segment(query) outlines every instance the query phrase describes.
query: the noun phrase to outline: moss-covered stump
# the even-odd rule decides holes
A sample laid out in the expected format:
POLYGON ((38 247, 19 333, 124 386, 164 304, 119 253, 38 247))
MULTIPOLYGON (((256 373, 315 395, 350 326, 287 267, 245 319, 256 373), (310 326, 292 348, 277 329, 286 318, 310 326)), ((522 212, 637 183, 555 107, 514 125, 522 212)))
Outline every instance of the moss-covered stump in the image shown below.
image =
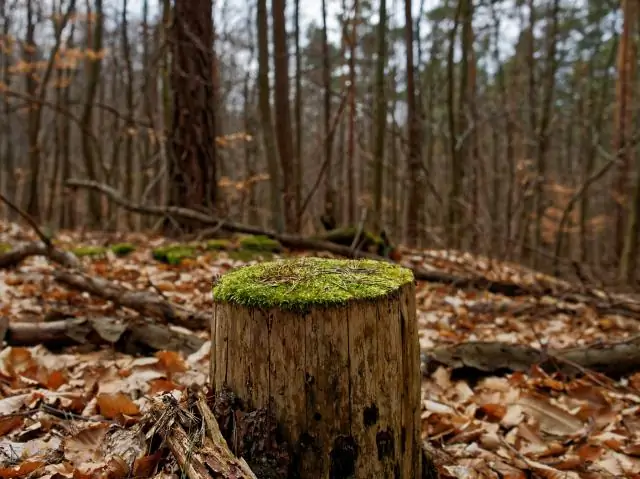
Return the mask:
POLYGON ((413 276, 409 270, 383 262, 305 258, 264 263, 235 270, 222 277, 214 289, 215 302, 212 329, 211 383, 215 391, 227 386, 252 408, 272 408, 283 436, 292 447, 294 468, 289 476, 304 479, 339 478, 421 478, 420 397, 420 363, 413 276))

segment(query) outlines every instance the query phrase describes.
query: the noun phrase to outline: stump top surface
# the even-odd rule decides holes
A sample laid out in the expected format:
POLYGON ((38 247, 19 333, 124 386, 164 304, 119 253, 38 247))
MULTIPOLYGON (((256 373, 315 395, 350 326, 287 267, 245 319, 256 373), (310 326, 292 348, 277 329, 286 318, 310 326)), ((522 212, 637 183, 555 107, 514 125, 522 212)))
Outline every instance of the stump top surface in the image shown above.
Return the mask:
POLYGON ((366 260, 341 260, 308 257, 262 263, 237 269, 223 276, 213 290, 214 300, 218 302, 234 303, 242 306, 264 308, 276 308, 303 311, 311 307, 339 306, 353 300, 371 300, 385 296, 395 291, 405 284, 413 281, 413 273, 408 269, 382 261, 366 260))

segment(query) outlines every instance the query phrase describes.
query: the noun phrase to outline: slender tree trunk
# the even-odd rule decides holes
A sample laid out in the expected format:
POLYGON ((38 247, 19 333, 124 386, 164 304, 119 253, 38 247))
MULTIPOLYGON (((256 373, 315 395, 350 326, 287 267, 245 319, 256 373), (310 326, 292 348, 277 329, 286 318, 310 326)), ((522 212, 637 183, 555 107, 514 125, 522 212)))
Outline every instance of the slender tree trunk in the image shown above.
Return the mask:
POLYGON ((297 189, 295 173, 296 163, 299 159, 295 158, 293 143, 289 97, 289 73, 285 8, 286 10, 286 0, 272 0, 274 60, 275 92, 275 113, 278 120, 276 126, 276 135, 282 171, 282 195, 284 206, 285 226, 286 232, 297 232, 299 228, 296 194, 297 189))
POLYGON ((638 19, 638 5, 637 0, 622 0, 622 9, 624 21, 622 35, 618 48, 618 78, 616 86, 616 100, 614 144, 613 149, 619 160, 619 165, 615 188, 616 233, 615 238, 615 246, 616 256, 619 260, 619 275, 621 279, 630 277, 634 273, 630 267, 633 260, 628 255, 636 250, 635 239, 627 235, 635 236, 635 225, 626 225, 627 218, 632 218, 635 214, 632 207, 628 213, 626 205, 630 206, 630 184, 629 177, 635 149, 630 143, 633 132, 634 106, 634 99, 633 90, 636 86, 637 58, 637 44, 636 35, 638 19))
POLYGON ((372 190, 373 200, 373 218, 374 231, 382 228, 384 219, 382 210, 385 139, 387 123, 387 110, 385 80, 385 72, 387 52, 387 9, 386 0, 380 0, 379 15, 379 21, 377 29, 377 39, 378 43, 374 91, 374 103, 375 107, 373 149, 373 186, 372 190))
POLYGON ((535 215, 536 219, 535 223, 533 265, 538 267, 539 261, 539 251, 543 245, 542 236, 542 221, 547 207, 545 197, 545 187, 547 183, 547 152, 549 144, 549 126, 551 119, 555 89, 555 79, 558 66, 558 61, 556 57, 559 14, 559 0, 554 0, 553 7, 550 13, 550 30, 547 40, 548 44, 547 51, 547 67, 544 77, 545 81, 544 86, 542 109, 539 126, 536 131, 537 141, 537 155, 536 159, 537 177, 535 193, 536 210, 535 215))
MULTIPOLYGON (((133 200, 134 183, 135 179, 139 177, 139 174, 135 174, 134 165, 134 155, 133 140, 136 133, 136 128, 133 122, 133 118, 135 114, 134 97, 134 83, 133 62, 128 30, 128 0, 123 0, 122 7, 121 28, 122 34, 121 41, 121 45, 124 61, 126 75, 125 92, 124 90, 126 118, 124 134, 124 155, 125 159, 124 184, 124 196, 133 200)), ((125 212, 125 221, 127 226, 130 230, 134 230, 134 220, 131 212, 125 212)))
POLYGON ((448 195, 447 220, 448 239, 453 248, 458 248, 461 242, 460 231, 460 225, 462 214, 461 198, 464 176, 464 167, 461 154, 457 144, 458 132, 455 103, 455 73, 454 56, 457 33, 461 13, 462 3, 466 0, 459 0, 455 15, 454 24, 450 34, 447 67, 448 82, 447 97, 449 143, 451 170, 451 184, 448 195))
POLYGON ((409 183, 408 204, 406 220, 408 241, 410 245, 417 245, 421 244, 420 212, 422 211, 424 186, 424 171, 422 167, 422 131, 419 112, 420 102, 416 101, 415 77, 413 51, 414 45, 412 7, 412 0, 405 0, 405 29, 407 85, 407 97, 408 149, 408 163, 409 183))
POLYGON ((266 0, 257 0, 257 7, 258 69, 259 110, 260 108, 261 127, 265 153, 267 160, 267 165, 270 178, 270 206, 272 217, 272 227, 279 232, 284 231, 284 222, 282 200, 280 193, 280 174, 277 156, 278 154, 276 144, 274 140, 274 130, 272 120, 270 97, 269 70, 269 50, 267 9, 266 0))
POLYGON ((348 197, 347 206, 347 220, 348 224, 353 225, 357 220, 357 202, 356 204, 357 187, 355 177, 355 148, 356 126, 356 73, 355 66, 357 42, 357 27, 359 16, 359 0, 354 0, 353 9, 353 17, 351 21, 351 28, 348 36, 349 48, 348 72, 349 84, 349 110, 348 129, 347 152, 347 193, 348 197))
MULTIPOLYGON (((86 90, 83 111, 81 117, 82 125, 89 131, 93 132, 93 107, 99 84, 101 71, 101 56, 97 55, 86 59, 86 90)), ((95 0, 94 20, 88 27, 87 37, 88 45, 93 51, 98 52, 102 51, 103 33, 103 0, 95 0)), ((91 137, 83 133, 81 143, 83 156, 88 177, 92 180, 98 180, 98 167, 94 149, 97 145, 93 145, 91 137)), ((88 226, 93 227, 99 226, 102 215, 100 199, 97 193, 88 191, 88 226)))
POLYGON ((331 96, 332 84, 331 63, 329 55, 329 49, 327 23, 327 0, 322 0, 322 23, 323 21, 322 34, 323 64, 324 106, 324 136, 325 140, 324 149, 324 160, 327 164, 327 168, 325 174, 325 184, 324 215, 330 218, 332 223, 336 224, 335 215, 336 211, 335 204, 335 192, 333 182, 332 160, 333 142, 333 131, 331 127, 331 96))
POLYGON ((295 206, 297 215, 301 215, 302 203, 303 169, 303 148, 302 125, 303 121, 302 116, 303 109, 302 92, 302 55, 300 45, 300 0, 295 0, 294 13, 295 33, 295 113, 294 111, 296 129, 295 134, 296 138, 295 151, 295 157, 297 160, 295 163, 296 201, 295 206))

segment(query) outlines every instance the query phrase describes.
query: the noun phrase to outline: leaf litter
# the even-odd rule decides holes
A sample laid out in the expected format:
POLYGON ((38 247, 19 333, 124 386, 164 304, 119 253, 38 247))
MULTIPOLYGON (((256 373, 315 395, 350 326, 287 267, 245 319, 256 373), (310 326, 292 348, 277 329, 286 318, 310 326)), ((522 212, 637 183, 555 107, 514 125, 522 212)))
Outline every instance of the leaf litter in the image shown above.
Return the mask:
MULTIPOLYGON (((142 428, 146 417, 170 396, 177 405, 195 387, 206 386, 211 345, 206 330, 196 332, 204 341, 195 352, 158 351, 132 355, 109 347, 94 348, 76 344, 57 351, 40 346, 6 346, 0 353, 0 477, 180 477, 178 465, 159 445, 148 442, 151 432, 142 428)), ((591 372, 572 378, 534 366, 528 370, 483 376, 443 366, 423 375, 421 421, 426 447, 434 458, 443 478, 596 478, 621 477, 640 478, 640 372, 613 379, 591 372)), ((555 296, 511 297, 422 282, 417 284, 417 306, 422 350, 474 341, 496 341, 542 348, 558 348, 629 339, 637 332, 637 319, 618 314, 601 314, 588 304, 568 303, 555 296)), ((163 239, 134 234, 118 236, 117 241, 135 244, 137 249, 123 258, 112 254, 80 259, 88 274, 105 278, 131 291, 153 291, 194 311, 208 311, 212 308, 211 280, 246 262, 231 258, 223 251, 210 251, 172 266, 153 260, 150 249, 168 243, 163 239)), ((86 293, 70 290, 56 282, 50 274, 57 266, 43 257, 31 257, 12 270, 0 270, 0 315, 10 323, 44 323, 52 318, 109 317, 126 321, 138 314, 86 293)), ((454 251, 403 251, 403 263, 451 273, 473 273, 522 284, 555 284, 559 281, 522 268, 454 251)), ((61 248, 117 242, 105 234, 63 233, 56 244, 61 248)), ((31 239, 31 235, 15 225, 1 225, 0 240, 12 243, 31 239)))

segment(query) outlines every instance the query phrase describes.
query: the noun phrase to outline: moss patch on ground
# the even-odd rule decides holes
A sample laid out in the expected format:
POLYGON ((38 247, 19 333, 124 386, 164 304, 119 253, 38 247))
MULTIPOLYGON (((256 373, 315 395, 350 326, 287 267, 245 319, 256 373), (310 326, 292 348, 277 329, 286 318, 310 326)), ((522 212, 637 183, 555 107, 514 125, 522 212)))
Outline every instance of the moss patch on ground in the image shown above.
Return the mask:
POLYGON ((314 306, 319 307, 339 306, 353 300, 372 300, 391 294, 404 284, 413 281, 413 273, 408 269, 386 262, 370 260, 346 260, 315 258, 299 258, 264 263, 240 268, 223 276, 213 290, 214 300, 221 302, 230 302, 246 306, 266 309, 273 308, 303 312, 314 306))
POLYGON ((240 248, 253 251, 270 252, 274 253, 282 251, 282 245, 278 241, 266 236, 258 235, 256 236, 247 236, 243 237, 239 240, 239 244, 240 248))
POLYGON ((215 251, 228 250, 233 249, 233 244, 230 240, 224 239, 213 239, 208 241, 204 244, 204 248, 208 251, 215 251))
POLYGON ((161 247, 152 250, 152 256, 155 260, 172 265, 178 265, 183 259, 196 257, 194 256, 196 251, 194 247, 178 244, 161 247))
POLYGON ((12 245, 8 243, 0 243, 0 254, 9 252, 10 251, 13 249, 12 245))
POLYGON ((119 243, 110 246, 110 250, 117 256, 122 257, 126 256, 133 252, 136 248, 134 244, 128 243, 119 243))

